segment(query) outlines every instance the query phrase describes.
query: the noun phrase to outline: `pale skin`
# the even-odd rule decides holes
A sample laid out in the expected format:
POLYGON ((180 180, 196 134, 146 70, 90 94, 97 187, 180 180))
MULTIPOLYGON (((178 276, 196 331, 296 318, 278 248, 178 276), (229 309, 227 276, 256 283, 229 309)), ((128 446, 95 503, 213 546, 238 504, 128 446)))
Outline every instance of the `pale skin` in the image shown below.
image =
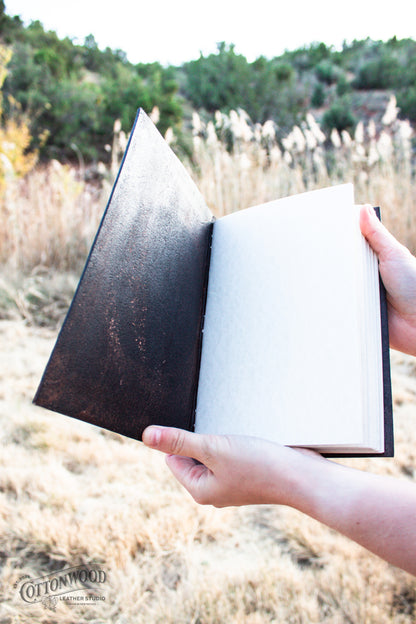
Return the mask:
MULTIPOLYGON (((330 461, 311 451, 288 448, 262 439, 242 436, 212 436, 196 434, 178 429, 150 426, 143 432, 143 442, 148 446, 166 453, 166 462, 173 474, 198 503, 219 507, 255 504, 275 504, 291 506, 345 535, 392 564, 416 576, 416 485, 406 481, 359 471, 330 461)), ((392 348, 416 356, 416 258, 390 234, 377 218, 370 206, 362 206, 360 214, 361 231, 378 256, 381 276, 387 290, 390 342, 392 348)))

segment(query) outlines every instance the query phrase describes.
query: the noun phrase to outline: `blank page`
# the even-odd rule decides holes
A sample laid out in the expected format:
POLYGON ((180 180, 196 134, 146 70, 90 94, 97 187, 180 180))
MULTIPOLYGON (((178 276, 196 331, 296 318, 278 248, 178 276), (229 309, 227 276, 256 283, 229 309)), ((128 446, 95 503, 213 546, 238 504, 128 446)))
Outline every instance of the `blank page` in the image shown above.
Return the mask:
POLYGON ((347 184, 278 200, 229 215, 215 221, 197 402, 195 431, 203 433, 242 434, 258 436, 289 445, 323 446, 366 445, 362 391, 362 327, 360 323, 361 300, 362 236, 359 229, 358 208, 354 206, 352 185, 347 184))

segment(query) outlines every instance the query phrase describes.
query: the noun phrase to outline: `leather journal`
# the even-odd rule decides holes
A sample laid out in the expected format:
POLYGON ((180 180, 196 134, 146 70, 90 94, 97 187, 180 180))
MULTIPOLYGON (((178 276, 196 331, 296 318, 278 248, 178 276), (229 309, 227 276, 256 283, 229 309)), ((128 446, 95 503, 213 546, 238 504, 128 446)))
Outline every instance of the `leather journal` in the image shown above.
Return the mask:
POLYGON ((257 435, 288 445, 313 447, 324 454, 336 456, 393 455, 393 430, 386 297, 378 275, 377 259, 361 235, 351 185, 341 185, 278 200, 215 219, 190 176, 146 114, 139 110, 131 133, 125 155, 72 302, 37 391, 34 404, 140 440, 146 425, 157 424, 202 432, 257 435))

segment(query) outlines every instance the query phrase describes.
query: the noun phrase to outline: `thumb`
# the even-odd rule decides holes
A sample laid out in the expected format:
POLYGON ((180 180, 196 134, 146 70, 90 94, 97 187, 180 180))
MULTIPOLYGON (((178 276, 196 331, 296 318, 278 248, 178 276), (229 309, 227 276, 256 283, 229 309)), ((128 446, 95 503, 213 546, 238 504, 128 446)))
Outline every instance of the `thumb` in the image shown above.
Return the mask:
POLYGON ((145 445, 149 447, 171 455, 176 455, 195 459, 208 466, 213 455, 208 449, 207 436, 204 436, 177 428, 157 426, 152 425, 146 428, 142 436, 142 440, 145 445))
POLYGON ((377 255, 381 261, 393 250, 402 250, 403 247, 379 220, 372 206, 368 204, 360 207, 360 227, 362 233, 365 237, 373 250, 377 255))

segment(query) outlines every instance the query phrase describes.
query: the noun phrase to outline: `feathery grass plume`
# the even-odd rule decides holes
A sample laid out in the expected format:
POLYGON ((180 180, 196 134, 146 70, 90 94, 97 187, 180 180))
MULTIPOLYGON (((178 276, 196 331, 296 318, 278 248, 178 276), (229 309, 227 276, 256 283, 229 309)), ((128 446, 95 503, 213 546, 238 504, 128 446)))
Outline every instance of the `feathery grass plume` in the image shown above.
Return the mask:
POLYGON ((239 111, 231 110, 229 115, 230 129, 235 141, 240 142, 250 142, 253 137, 253 133, 249 125, 250 119, 246 112, 241 109, 237 109, 239 111))
POLYGON ((304 127, 303 129, 303 133, 305 138, 306 144, 306 146, 309 151, 313 151, 318 145, 318 142, 314 134, 308 127, 304 127))
POLYGON ((354 139, 356 144, 363 144, 364 142, 364 125, 362 121, 359 121, 356 127, 354 134, 354 139))
POLYGON ((270 162, 272 167, 280 164, 282 159, 282 153, 278 145, 273 145, 269 152, 270 162))
POLYGON ((342 130, 341 134, 342 140, 343 145, 348 148, 351 147, 353 141, 350 135, 347 130, 342 130))
POLYGON ((172 128, 170 126, 166 131, 164 137, 168 145, 172 145, 175 142, 176 138, 172 128))
POLYGON ((369 167, 371 167, 375 165, 379 160, 380 159, 380 155, 378 150, 376 141, 373 138, 370 142, 368 149, 367 162, 369 167))
POLYGON ((110 170, 112 179, 115 179, 120 166, 124 151, 124 147, 126 143, 126 138, 124 133, 122 130, 121 119, 115 119, 113 127, 113 141, 111 149, 111 161, 110 170))
POLYGON ((288 165, 292 165, 293 161, 293 159, 289 149, 285 149, 283 156, 283 158, 286 164, 288 165))
POLYGON ((149 116, 153 123, 156 125, 159 123, 160 119, 160 111, 157 105, 155 105, 152 110, 149 116))
POLYGON ((358 165, 364 165, 366 161, 366 148, 364 144, 364 140, 361 135, 361 132, 359 132, 358 139, 354 136, 354 141, 352 144, 352 161, 358 165))
POLYGON ((407 120, 402 121, 398 119, 397 124, 397 128, 395 134, 396 139, 397 137, 397 142, 400 147, 406 154, 410 154, 411 150, 411 138, 413 137, 414 133, 409 121, 407 120))
POLYGON ((306 148, 306 141, 302 131, 299 126, 295 125, 292 130, 287 137, 282 139, 282 143, 285 148, 288 152, 292 152, 292 151, 296 154, 300 154, 304 152, 306 148))
POLYGON ((393 144, 391 136, 384 130, 382 130, 378 138, 377 143, 377 149, 381 159, 386 162, 390 161, 393 155, 393 144))
MULTIPOLYGON (((218 111, 215 116, 216 141, 212 133, 208 142, 206 131, 195 146, 194 167, 191 171, 212 209, 220 215, 279 197, 328 185, 350 181, 354 182, 357 202, 368 202, 382 206, 384 220, 392 229, 411 249, 416 250, 416 226, 409 217, 416 209, 414 170, 411 166, 411 127, 408 122, 392 121, 393 117, 390 112, 391 124, 380 131, 371 120, 366 126, 362 121, 357 125, 353 137, 346 131, 330 133, 329 141, 312 114, 308 113, 302 127, 296 126, 279 140, 274 122, 270 120, 261 125, 252 124, 248 116, 240 111, 230 111, 228 116, 218 111), (230 143, 227 137, 228 130, 232 132, 233 139, 230 143), (251 132, 242 131, 248 126, 251 132), (242 152, 248 157, 241 159, 242 152), (246 135, 250 140, 242 140, 246 135)), ((395 100, 391 100, 387 108, 393 110, 395 100)))
POLYGON ((266 143, 274 143, 276 140, 276 124, 271 120, 266 120, 259 128, 261 134, 261 138, 265 140, 266 143))
POLYGON ((325 134, 324 133, 321 129, 319 125, 312 114, 311 113, 307 113, 306 117, 306 121, 308 125, 308 126, 316 140, 318 144, 321 144, 325 142, 326 138, 325 134))
POLYGON ((386 110, 382 118, 382 123, 387 126, 392 125, 396 121, 398 114, 399 110, 397 107, 397 103, 396 98, 393 94, 389 100, 386 110))
POLYGON ((196 111, 193 111, 192 116, 192 134, 195 136, 202 135, 204 131, 204 125, 199 115, 196 111))
POLYGON ((333 146, 338 149, 341 148, 342 144, 342 143, 338 130, 335 128, 333 128, 331 132, 330 138, 333 146))
POLYGON ((206 139, 207 145, 214 149, 218 144, 218 140, 214 124, 212 121, 209 121, 206 127, 206 139))
POLYGON ((223 116, 221 112, 222 111, 217 110, 214 115, 215 125, 218 129, 222 128, 223 124, 223 116))
POLYGON ((367 133, 370 139, 375 139, 376 137, 376 126, 375 122, 373 118, 371 118, 368 123, 367 129, 367 133))

